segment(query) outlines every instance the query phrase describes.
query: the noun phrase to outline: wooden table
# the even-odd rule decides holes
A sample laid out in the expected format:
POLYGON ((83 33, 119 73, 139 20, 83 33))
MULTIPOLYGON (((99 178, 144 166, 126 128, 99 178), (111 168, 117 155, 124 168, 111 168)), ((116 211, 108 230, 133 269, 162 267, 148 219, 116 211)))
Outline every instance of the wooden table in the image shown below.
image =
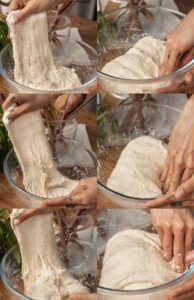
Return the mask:
MULTIPOLYGON (((69 19, 70 17, 72 27, 76 27, 78 28, 82 38, 84 42, 88 43, 90 45, 96 49, 96 45, 97 41, 96 37, 97 27, 97 23, 96 21, 92 21, 76 16, 69 16, 69 19)), ((9 88, 8 86, 2 77, 1 75, 0 77, 0 93, 7 93, 9 92, 9 88)))
POLYGON ((0 278, 0 299, 3 300, 10 300, 10 297, 2 281, 1 280, 0 278))
MULTIPOLYGON (((21 196, 18 195, 9 184, 3 173, 2 169, 0 169, 0 207, 3 208, 7 208, 9 209, 19 207, 19 208, 23 207, 22 200, 21 196)), ((76 118, 78 123, 85 123, 86 125, 88 134, 93 151, 96 152, 96 113, 82 109, 78 114, 76 118)))

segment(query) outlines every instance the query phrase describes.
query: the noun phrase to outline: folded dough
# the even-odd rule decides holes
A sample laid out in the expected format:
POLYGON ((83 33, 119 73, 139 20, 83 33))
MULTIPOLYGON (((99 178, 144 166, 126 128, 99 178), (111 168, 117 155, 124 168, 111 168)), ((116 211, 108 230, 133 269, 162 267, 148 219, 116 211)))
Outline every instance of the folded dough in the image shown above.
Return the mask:
MULTIPOLYGON (((139 290, 159 286, 172 280, 179 277, 180 275, 173 271, 173 262, 168 262, 164 260, 158 235, 146 232, 142 230, 134 230, 130 229, 118 233, 109 240, 107 244, 103 261, 103 265, 100 282, 100 286, 105 287, 122 290, 139 290)), ((143 300, 149 300, 151 296, 145 294, 143 300)), ((138 299, 138 295, 137 298, 135 296, 134 299, 138 299)))
POLYGON ((164 167, 167 154, 167 149, 165 144, 160 140, 153 138, 149 136, 141 136, 129 142, 128 144, 121 153, 116 165, 107 181, 107 187, 115 191, 128 196, 140 198, 153 198, 158 196, 161 194, 161 190, 162 184, 159 178, 162 171, 164 167))
POLYGON ((150 36, 146 36, 139 40, 134 46, 134 47, 127 51, 124 55, 117 57, 108 63, 102 68, 102 72, 115 77, 127 79, 146 79, 157 78, 159 75, 159 69, 163 59, 165 51, 165 42, 150 36))
POLYGON ((74 69, 55 65, 49 43, 48 36, 48 25, 46 12, 30 15, 20 22, 15 24, 14 18, 18 11, 11 11, 7 18, 7 22, 10 30, 10 35, 13 45, 14 65, 14 71, 15 81, 25 86, 41 90, 53 91, 62 90, 67 90, 73 88, 79 87, 81 83, 74 69))

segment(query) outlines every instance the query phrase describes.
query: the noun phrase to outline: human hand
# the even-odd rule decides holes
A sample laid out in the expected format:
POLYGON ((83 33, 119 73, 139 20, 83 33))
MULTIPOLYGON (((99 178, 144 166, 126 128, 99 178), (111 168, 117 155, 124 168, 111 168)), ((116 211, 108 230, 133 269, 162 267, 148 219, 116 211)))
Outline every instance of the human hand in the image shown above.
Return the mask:
POLYGON ((9 94, 2 106, 4 112, 10 107, 15 104, 15 106, 14 110, 10 111, 9 116, 9 121, 10 123, 14 121, 17 118, 26 113, 34 111, 42 108, 49 104, 53 99, 57 97, 56 95, 54 96, 50 94, 9 94))
MULTIPOLYGON (((192 276, 192 277, 183 283, 179 285, 178 286, 178 287, 172 289, 164 300, 193 300, 194 298, 194 276, 192 276)), ((186 260, 186 264, 189 265, 193 264, 194 262, 194 251, 192 251, 187 255, 186 260)))
MULTIPOLYGON (((15 21, 16 23, 22 20, 26 17, 30 15, 30 14, 37 13, 48 10, 54 6, 56 6, 60 3, 65 1, 63 0, 20 0, 12 0, 9 6, 10 10, 21 10, 16 14, 15 19, 15 21)), ((69 0, 66 0, 66 2, 68 1, 69 3, 69 0)))
POLYGON ((73 190, 69 197, 61 197, 54 199, 50 199, 43 201, 42 205, 40 206, 43 208, 56 207, 54 208, 68 206, 80 206, 84 208, 94 208, 96 207, 97 187, 96 177, 95 177, 90 178, 81 180, 79 185, 73 190))
POLYGON ((186 104, 174 129, 172 132, 168 146, 168 153, 166 163, 162 173, 160 179, 163 183, 163 193, 171 193, 175 191, 181 183, 186 181, 191 178, 194 173, 194 121, 193 117, 194 113, 194 96, 192 96, 186 104))
POLYGON ((165 260, 170 261, 174 258, 174 270, 179 273, 183 273, 185 269, 188 269, 188 264, 186 265, 185 257, 192 249, 192 245, 194 238, 194 218, 190 209, 152 209, 151 211, 152 221, 153 225, 157 232, 159 236, 162 248, 164 252, 164 256, 165 260))
POLYGON ((70 296, 70 300, 97 300, 97 294, 74 294, 70 296))
POLYGON ((174 72, 178 68, 180 64, 182 58, 182 64, 184 60, 188 60, 188 58, 194 57, 193 54, 194 54, 193 50, 194 44, 194 33, 193 29, 194 23, 194 10, 191 10, 190 12, 183 20, 175 29, 175 30, 168 35, 166 46, 166 50, 163 62, 161 66, 161 75, 169 74, 170 73, 174 72))
POLYGON ((39 208, 37 209, 27 209, 22 213, 16 217, 15 217, 13 221, 14 225, 18 225, 20 224, 31 217, 36 216, 34 215, 48 214, 54 211, 52 210, 54 209, 47 209, 39 208))

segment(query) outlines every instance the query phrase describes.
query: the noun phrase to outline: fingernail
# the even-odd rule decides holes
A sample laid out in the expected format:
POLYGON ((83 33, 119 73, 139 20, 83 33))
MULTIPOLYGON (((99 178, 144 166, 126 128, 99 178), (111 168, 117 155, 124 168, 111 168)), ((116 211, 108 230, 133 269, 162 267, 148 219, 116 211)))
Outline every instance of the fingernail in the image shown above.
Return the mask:
POLYGON ((189 265, 187 264, 185 264, 185 270, 186 272, 189 268, 189 265))
POLYGON ((20 224, 20 220, 18 219, 14 219, 13 223, 14 221, 14 225, 19 225, 20 224))
POLYGON ((174 195, 174 196, 176 199, 177 200, 181 200, 181 198, 185 195, 184 190, 180 189, 182 190, 178 190, 174 195))
POLYGON ((177 273, 181 273, 181 266, 179 265, 176 266, 176 271, 177 273))

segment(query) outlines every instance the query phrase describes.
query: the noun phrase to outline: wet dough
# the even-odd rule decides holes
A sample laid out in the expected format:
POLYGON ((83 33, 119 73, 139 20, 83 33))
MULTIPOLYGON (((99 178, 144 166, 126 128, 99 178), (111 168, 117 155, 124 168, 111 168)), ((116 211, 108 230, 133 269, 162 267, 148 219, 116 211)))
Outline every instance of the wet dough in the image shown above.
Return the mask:
POLYGON ((22 259, 22 275, 24 282, 25 292, 28 297, 39 300, 62 300, 69 299, 69 295, 73 293, 86 293, 87 291, 78 280, 74 279, 71 274, 67 272, 59 258, 53 226, 53 215, 51 214, 36 216, 32 217, 26 221, 19 225, 13 225, 13 218, 19 215, 24 210, 18 209, 14 209, 11 215, 11 224, 18 241, 20 248, 22 259))
POLYGON ((18 23, 14 24, 14 17, 17 11, 13 11, 7 16, 7 21, 10 31, 10 35, 13 45, 14 65, 14 71, 15 81, 25 86, 41 90, 53 91, 62 90, 66 90, 80 86, 81 84, 80 80, 74 70, 66 67, 55 65, 49 43, 48 36, 48 29, 46 12, 31 15, 18 23))
POLYGON ((129 196, 143 198, 152 198, 156 197, 161 194, 161 190, 162 184, 159 178, 162 171, 164 167, 167 154, 167 149, 165 144, 160 140, 153 138, 149 136, 142 136, 129 142, 122 152, 116 165, 107 181, 107 186, 111 189, 115 191, 129 196))
POLYGON ((102 68, 102 72, 116 77, 128 79, 148 79, 155 78, 159 76, 159 69, 163 59, 165 51, 165 42, 161 40, 148 36, 141 39, 128 51, 125 54, 114 59, 108 63, 102 68))
MULTIPOLYGON (((161 285, 170 281, 180 276, 180 275, 173 271, 173 262, 168 262, 164 260, 162 251, 161 249, 158 235, 146 232, 142 230, 126 230, 118 233, 109 240, 106 247, 101 276, 100 285, 104 287, 112 288, 122 290, 131 290, 148 288, 161 285)), ((150 299, 150 296, 143 295, 145 298, 139 298, 145 300, 150 299)))

